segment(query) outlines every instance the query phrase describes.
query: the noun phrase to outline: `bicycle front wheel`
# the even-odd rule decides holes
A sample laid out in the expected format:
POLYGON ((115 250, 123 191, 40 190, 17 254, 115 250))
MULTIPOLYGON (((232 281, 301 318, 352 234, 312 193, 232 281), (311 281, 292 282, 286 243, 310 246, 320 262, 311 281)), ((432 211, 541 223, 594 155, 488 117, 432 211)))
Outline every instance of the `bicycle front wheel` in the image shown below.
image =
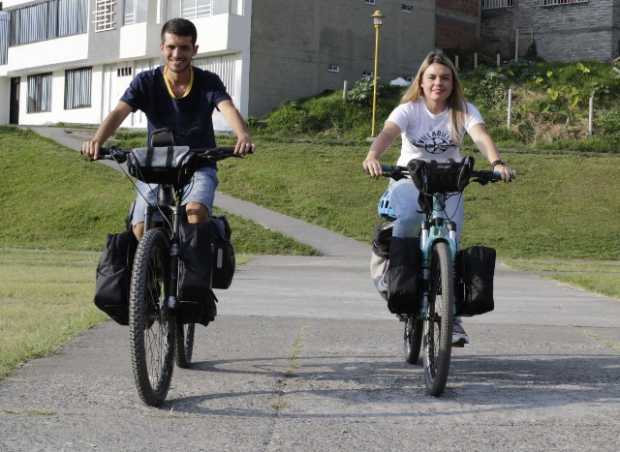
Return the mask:
POLYGON ((174 360, 175 324, 174 316, 169 313, 165 304, 165 297, 167 292, 169 259, 168 252, 168 239, 161 229, 153 229, 146 232, 138 246, 135 257, 131 280, 129 316, 130 352, 133 373, 139 396, 149 406, 160 406, 165 399, 171 382, 174 360))
POLYGON ((184 324, 180 322, 177 322, 176 345, 176 363, 181 368, 189 368, 191 364, 194 344, 195 327, 195 323, 184 324))
POLYGON ((453 319, 454 313, 454 282, 453 263, 449 253, 448 245, 444 242, 437 242, 433 247, 431 262, 431 277, 428 301, 428 315, 424 323, 423 347, 424 351, 423 356, 425 381, 427 392, 433 396, 440 396, 444 391, 449 371, 451 356, 453 319))

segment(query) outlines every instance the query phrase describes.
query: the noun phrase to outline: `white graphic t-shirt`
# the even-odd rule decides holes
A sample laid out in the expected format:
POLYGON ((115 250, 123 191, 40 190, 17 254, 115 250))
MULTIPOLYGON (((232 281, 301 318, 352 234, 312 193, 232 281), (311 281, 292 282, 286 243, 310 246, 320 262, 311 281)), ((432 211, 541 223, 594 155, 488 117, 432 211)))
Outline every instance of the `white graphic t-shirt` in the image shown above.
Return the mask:
MULTIPOLYGON (((398 106, 394 109, 386 120, 396 124, 401 129, 402 144, 401 153, 396 165, 405 166, 413 158, 426 161, 435 160, 443 162, 452 159, 458 162, 462 160, 459 148, 459 143, 455 142, 451 135, 451 116, 449 108, 438 114, 434 114, 429 111, 422 99, 418 99, 398 106)), ((467 109, 464 120, 464 130, 459 131, 461 137, 474 126, 484 122, 477 108, 470 103, 466 103, 467 109)))

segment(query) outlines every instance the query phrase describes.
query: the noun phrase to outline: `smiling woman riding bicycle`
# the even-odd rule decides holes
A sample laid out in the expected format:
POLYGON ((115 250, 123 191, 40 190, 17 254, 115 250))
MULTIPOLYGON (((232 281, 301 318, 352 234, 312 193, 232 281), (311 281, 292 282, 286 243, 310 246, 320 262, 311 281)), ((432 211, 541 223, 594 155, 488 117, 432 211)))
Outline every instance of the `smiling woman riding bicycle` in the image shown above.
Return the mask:
MULTIPOLYGON (((476 107, 465 100, 454 64, 440 51, 433 51, 425 57, 410 87, 404 95, 399 106, 391 112, 381 132, 373 142, 363 164, 363 168, 369 175, 376 177, 382 174, 380 158, 397 136, 401 135, 402 143, 400 156, 396 165, 405 166, 413 159, 446 162, 451 159, 457 162, 462 160, 460 149, 465 133, 468 133, 482 154, 488 159, 493 169, 506 182, 512 178, 512 171, 502 160, 494 143, 485 128, 480 114, 476 107)), ((416 246, 424 213, 418 202, 419 191, 409 179, 391 182, 381 199, 383 207, 388 204, 395 219, 390 246, 390 263, 386 280, 401 287, 388 301, 391 310, 396 313, 404 299, 411 299, 408 290, 416 290, 406 282, 414 280, 405 267, 407 250, 416 246), (418 209, 411 209, 412 203, 418 203, 418 209)), ((463 225, 464 212, 461 194, 447 198, 446 208, 456 225, 456 236, 459 241, 463 225)), ((462 345, 470 342, 462 326, 460 318, 455 317, 453 329, 453 342, 462 345)))

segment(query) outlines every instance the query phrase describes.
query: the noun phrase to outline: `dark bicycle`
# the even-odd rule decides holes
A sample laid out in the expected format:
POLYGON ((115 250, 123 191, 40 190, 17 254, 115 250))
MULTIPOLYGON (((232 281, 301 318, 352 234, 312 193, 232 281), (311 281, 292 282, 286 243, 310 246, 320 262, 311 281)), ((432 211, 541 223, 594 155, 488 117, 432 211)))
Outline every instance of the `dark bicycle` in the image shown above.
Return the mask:
MULTIPOLYGON (((457 255, 459 251, 459 244, 456 238, 456 225, 446 214, 446 201, 449 193, 461 193, 471 180, 482 185, 501 180, 500 175, 491 171, 473 171, 473 159, 467 158, 461 163, 450 162, 444 163, 418 161, 414 160, 406 167, 382 165, 383 175, 398 180, 404 178, 411 178, 421 192, 421 204, 426 218, 421 224, 420 245, 421 267, 419 300, 412 300, 412 305, 418 307, 417 312, 399 314, 400 319, 404 322, 404 357, 409 364, 417 364, 422 350, 425 381, 428 394, 439 397, 443 392, 448 378, 452 345, 452 330, 457 301, 455 273, 457 255)), ((417 204, 410 207, 418 209, 417 204)))
POLYGON ((183 312, 197 308, 180 297, 179 277, 181 269, 180 248, 180 232, 181 222, 185 221, 183 207, 181 203, 183 188, 190 180, 194 171, 206 163, 218 161, 235 155, 232 147, 193 149, 183 146, 168 146, 123 150, 115 148, 101 149, 100 158, 116 161, 120 164, 126 162, 130 175, 145 182, 160 184, 157 204, 147 206, 145 218, 145 232, 137 247, 131 273, 129 300, 129 317, 130 351, 133 373, 140 398, 148 405, 157 406, 162 404, 169 390, 175 359, 178 366, 183 368, 190 366, 194 344, 195 322, 183 312))

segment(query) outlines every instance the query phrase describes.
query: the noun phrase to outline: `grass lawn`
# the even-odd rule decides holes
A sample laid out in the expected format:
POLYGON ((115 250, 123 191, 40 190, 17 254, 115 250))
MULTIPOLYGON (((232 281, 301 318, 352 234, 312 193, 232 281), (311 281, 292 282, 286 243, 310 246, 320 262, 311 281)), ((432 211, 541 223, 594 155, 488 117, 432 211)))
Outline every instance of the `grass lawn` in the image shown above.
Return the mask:
MULTIPOLYGON (((128 208, 134 197, 134 188, 125 176, 110 168, 81 159, 76 152, 62 147, 29 131, 0 127, 0 166, 3 176, 0 182, 0 203, 2 210, 0 217, 0 247, 36 248, 70 250, 100 250, 105 242, 106 234, 123 230, 128 208)), ((315 254, 314 250, 279 233, 268 230, 252 222, 233 215, 226 214, 229 218, 237 252, 251 254, 315 254)))
POLYGON ((568 260, 546 259, 508 259, 505 264, 516 269, 535 272, 545 277, 564 282, 574 286, 580 287, 592 292, 614 297, 620 299, 620 261, 616 260, 612 261, 606 260, 597 261, 591 260, 568 260))
POLYGON ((42 356, 54 350, 78 333, 100 322, 106 318, 92 303, 94 287, 94 276, 98 253, 78 251, 51 251, 15 249, 2 248, 0 252, 0 333, 1 344, 0 351, 0 378, 6 376, 11 369, 24 360, 42 356))

